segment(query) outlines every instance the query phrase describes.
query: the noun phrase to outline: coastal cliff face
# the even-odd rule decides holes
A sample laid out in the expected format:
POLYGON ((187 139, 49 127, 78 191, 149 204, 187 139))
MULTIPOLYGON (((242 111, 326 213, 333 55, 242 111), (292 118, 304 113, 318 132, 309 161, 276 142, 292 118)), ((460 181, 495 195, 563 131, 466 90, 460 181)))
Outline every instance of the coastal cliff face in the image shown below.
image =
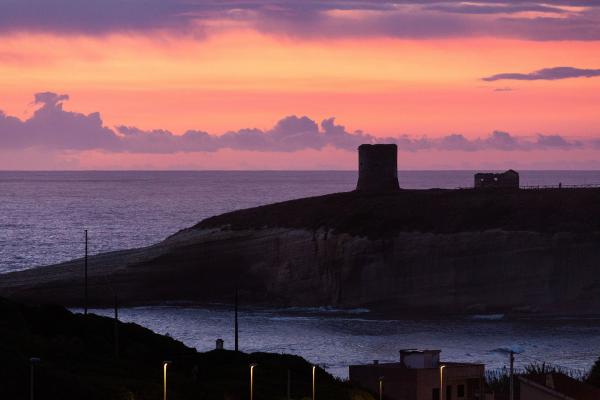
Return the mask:
POLYGON ((311 306, 362 307, 403 312, 445 312, 534 311, 557 313, 600 313, 600 237, 593 235, 553 234, 495 231, 443 234, 403 233, 392 238, 372 239, 324 231, 265 229, 266 230, 217 233, 227 237, 215 247, 211 243, 203 246, 201 261, 210 269, 228 268, 237 272, 239 264, 248 267, 240 275, 239 286, 252 294, 255 302, 293 306, 311 306), (221 258, 223 244, 227 249, 227 262, 221 258))
MULTIPOLYGON (((481 194, 460 194, 465 202, 455 202, 461 209, 450 209, 451 202, 440 199, 446 218, 429 230, 422 200, 415 208, 395 211, 392 207, 403 194, 385 199, 354 197, 349 193, 325 198, 306 199, 236 212, 206 220, 192 228, 184 230, 156 245, 145 248, 103 254, 91 257, 89 262, 90 302, 95 305, 110 305, 115 294, 122 304, 144 304, 185 301, 200 303, 230 303, 237 287, 245 304, 269 306, 305 306, 364 307, 393 314, 430 313, 535 312, 553 314, 600 314, 600 234, 596 228, 599 191, 585 197, 559 194, 558 200, 535 204, 553 224, 545 227, 543 215, 520 207, 510 208, 510 202, 501 203, 492 220, 477 221, 473 216, 485 212, 476 208, 480 197, 487 213, 493 205, 481 194), (587 212, 588 218, 573 211, 568 201, 574 201, 587 212), (408 229, 417 222, 423 225, 418 229, 408 229)), ((83 297, 83 261, 74 261, 0 276, 0 295, 25 300, 81 305, 83 297)), ((510 199, 514 195, 522 205, 522 194, 507 193, 500 196, 510 199)))
MULTIPOLYGON (((93 304, 110 304, 114 292, 123 304, 140 304, 187 301, 202 303, 231 301, 232 294, 237 286, 245 302, 265 306, 309 306, 364 307, 394 313, 430 312, 434 313, 525 312, 587 314, 600 313, 600 238, 596 235, 500 231, 468 232, 452 234, 404 233, 391 238, 371 239, 321 230, 268 228, 247 230, 218 230, 184 231, 153 248, 98 256, 90 258, 90 299, 93 304)), ((24 272, 0 286, 2 294, 29 300, 57 302, 73 305, 82 304, 82 265, 80 261, 45 269, 41 276, 23 279, 24 272)))

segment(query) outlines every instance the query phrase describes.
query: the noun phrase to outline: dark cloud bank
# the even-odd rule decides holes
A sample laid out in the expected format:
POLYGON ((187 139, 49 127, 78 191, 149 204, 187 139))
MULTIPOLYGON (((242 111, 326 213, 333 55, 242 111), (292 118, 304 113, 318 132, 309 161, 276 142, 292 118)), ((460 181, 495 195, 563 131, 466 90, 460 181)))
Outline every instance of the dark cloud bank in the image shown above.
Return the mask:
POLYGON ((552 68, 547 68, 529 73, 502 73, 483 78, 484 81, 513 80, 556 80, 572 78, 579 78, 583 77, 588 78, 600 76, 600 69, 583 69, 571 67, 556 67, 552 68))
POLYGON ((600 40, 600 0, 554 0, 480 0, 474 3, 451 0, 220 0, 0 0, 0 32, 23 31, 96 34, 164 29, 198 34, 205 20, 225 19, 243 22, 264 32, 301 36, 337 37, 378 35, 407 38, 424 38, 480 36, 514 37, 532 40, 600 40), (348 18, 331 11, 370 11, 360 19, 348 18), (537 18, 523 17, 524 12, 537 12, 537 18))
POLYGON ((440 150, 453 151, 479 151, 483 150, 522 151, 559 149, 566 150, 591 146, 598 147, 599 142, 584 143, 570 140, 558 135, 538 135, 534 140, 514 136, 506 132, 496 131, 484 138, 469 139, 459 134, 453 134, 440 138, 415 138, 407 136, 380 138, 361 131, 349 132, 344 126, 336 124, 334 118, 326 119, 319 124, 307 117, 288 116, 278 121, 274 127, 265 131, 258 129, 243 129, 228 132, 222 135, 212 135, 204 131, 190 130, 179 136, 165 130, 144 131, 134 127, 120 126, 113 129, 104 126, 99 113, 84 114, 63 110, 63 103, 69 96, 46 92, 35 94, 35 103, 40 105, 31 118, 24 121, 0 112, 0 150, 39 148, 59 150, 99 150, 109 152, 149 153, 212 152, 225 148, 261 152, 288 152, 329 147, 353 151, 362 143, 397 143, 400 151, 440 150))

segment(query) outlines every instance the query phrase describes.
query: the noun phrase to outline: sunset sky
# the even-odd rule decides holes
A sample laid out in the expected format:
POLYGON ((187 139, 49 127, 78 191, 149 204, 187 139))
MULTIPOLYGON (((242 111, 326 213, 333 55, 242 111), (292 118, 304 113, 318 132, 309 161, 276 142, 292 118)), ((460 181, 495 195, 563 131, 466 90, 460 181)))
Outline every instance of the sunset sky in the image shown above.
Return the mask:
POLYGON ((600 169, 600 0, 492 1, 461 2, 448 0, 412 1, 158 0, 0 0, 0 169, 356 169, 356 148, 359 143, 396 142, 399 147, 399 169, 600 169))

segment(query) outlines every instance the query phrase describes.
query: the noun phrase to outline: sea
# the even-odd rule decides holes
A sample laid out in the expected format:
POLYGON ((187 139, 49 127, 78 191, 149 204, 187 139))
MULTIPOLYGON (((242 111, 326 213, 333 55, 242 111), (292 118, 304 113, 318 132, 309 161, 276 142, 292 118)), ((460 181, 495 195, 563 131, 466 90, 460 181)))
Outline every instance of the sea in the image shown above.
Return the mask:
MULTIPOLYGON (((229 211, 298 198, 354 190, 357 171, 68 171, 36 172, 0 171, 0 274, 51 264, 83 256, 84 230, 88 230, 90 254, 149 245, 205 218, 229 211)), ((510 318, 500 314, 431 319, 387 319, 372 315, 368 309, 342 310, 328 308, 306 309, 255 309, 242 307, 240 319, 240 346, 243 351, 265 351, 298 354, 325 368, 338 377, 346 378, 350 364, 398 360, 398 350, 405 348, 434 348, 442 350, 442 359, 449 361, 484 362, 489 370, 503 369, 508 361, 507 351, 517 351, 517 366, 546 362, 579 373, 585 373, 600 355, 600 318, 510 318)), ((138 323, 160 333, 166 334, 202 351, 214 348, 216 338, 223 338, 227 349, 233 346, 232 310, 227 304, 212 307, 174 306, 166 304, 161 306, 122 309, 119 314, 123 320, 138 323)), ((470 187, 473 183, 473 171, 398 171, 401 187, 418 189, 470 187)), ((520 171, 522 185, 529 186, 600 184, 600 171, 520 171)), ((111 310, 93 310, 99 314, 111 315, 111 310)))

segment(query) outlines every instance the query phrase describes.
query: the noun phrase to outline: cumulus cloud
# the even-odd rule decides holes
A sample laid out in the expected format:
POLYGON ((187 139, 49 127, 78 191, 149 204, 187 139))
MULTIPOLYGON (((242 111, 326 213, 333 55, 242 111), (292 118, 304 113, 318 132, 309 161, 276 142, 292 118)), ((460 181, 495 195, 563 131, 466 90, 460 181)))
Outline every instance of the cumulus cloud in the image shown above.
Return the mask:
POLYGON ((459 134, 450 135, 431 141, 430 148, 435 148, 445 150, 468 151, 496 150, 503 151, 527 151, 557 149, 568 150, 583 147, 583 142, 569 140, 559 135, 549 135, 539 134, 533 140, 512 135, 510 133, 501 131, 495 131, 486 137, 473 139, 469 139, 459 134))
POLYGON ((157 29, 198 32, 209 20, 228 20, 244 24, 266 32, 306 36, 351 36, 380 35, 409 38, 424 38, 458 36, 490 36, 513 37, 535 40, 600 40, 600 3, 596 0, 580 1, 558 0, 482 0, 475 2, 464 2, 456 0, 316 0, 307 1, 287 0, 92 0, 30 0, 26 1, 0 1, 0 31, 47 31, 65 33, 103 34, 118 31, 135 31, 157 29))
POLYGON ((58 95, 53 92, 36 93, 34 103, 42 106, 34 112, 32 117, 23 121, 0 112, 0 148, 22 148, 39 147, 80 150, 92 148, 117 148, 120 142, 111 129, 104 127, 99 113, 92 113, 87 115, 63 110, 63 102, 69 99, 68 95, 58 95))
POLYGON ((459 134, 451 134, 438 138, 400 136, 380 138, 359 130, 350 131, 330 117, 318 123, 306 116, 288 116, 278 121, 273 128, 266 130, 247 128, 216 135, 200 130, 190 130, 181 135, 177 135, 167 130, 142 130, 135 127, 122 125, 112 128, 104 126, 99 113, 85 114, 63 110, 63 103, 69 99, 68 95, 45 92, 35 94, 34 102, 40 106, 28 120, 22 120, 0 112, 0 150, 43 148, 61 150, 99 150, 107 152, 149 153, 162 154, 185 152, 213 152, 223 149, 228 149, 263 152, 291 152, 309 149, 319 150, 328 147, 351 151, 364 143, 396 143, 400 151, 411 152, 426 150, 469 151, 497 150, 502 151, 524 151, 558 149, 567 150, 596 145, 594 141, 587 143, 571 140, 559 135, 538 135, 534 139, 521 137, 502 131, 495 131, 486 137, 472 139, 459 134))
POLYGON ((563 137, 559 135, 548 135, 538 134, 536 145, 539 147, 554 148, 563 149, 574 148, 578 148, 583 147, 583 143, 580 141, 568 141, 563 137))
POLYGON ((578 78, 583 77, 588 78, 600 76, 600 69, 584 69, 572 67, 555 67, 551 68, 547 68, 528 73, 502 73, 482 78, 485 81, 512 80, 556 80, 572 78, 578 78))

